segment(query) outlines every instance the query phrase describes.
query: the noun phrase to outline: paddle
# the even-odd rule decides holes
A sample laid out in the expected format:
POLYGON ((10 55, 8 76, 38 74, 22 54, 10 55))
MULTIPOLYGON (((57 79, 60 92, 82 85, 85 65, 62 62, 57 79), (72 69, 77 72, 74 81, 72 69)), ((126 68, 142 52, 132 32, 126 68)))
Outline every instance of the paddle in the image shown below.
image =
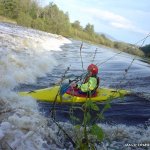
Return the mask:
POLYGON ((65 94, 70 87, 73 82, 77 83, 79 80, 80 82, 84 74, 86 77, 87 73, 88 72, 84 73, 80 76, 78 76, 74 79, 73 80, 69 80, 69 83, 61 84, 59 93, 61 96, 65 94))
POLYGON ((65 94, 70 87, 73 82, 75 81, 76 84, 79 80, 69 80, 69 83, 62 84, 60 87, 60 92, 59 93, 61 96, 65 94))

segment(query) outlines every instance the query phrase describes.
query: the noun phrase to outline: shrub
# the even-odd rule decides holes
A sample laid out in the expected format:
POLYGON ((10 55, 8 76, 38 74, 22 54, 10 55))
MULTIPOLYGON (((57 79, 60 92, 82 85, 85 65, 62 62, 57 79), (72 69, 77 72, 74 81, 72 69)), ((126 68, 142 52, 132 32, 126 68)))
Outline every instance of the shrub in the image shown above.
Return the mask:
POLYGON ((17 22, 18 24, 23 26, 30 27, 31 27, 32 19, 29 15, 22 12, 18 15, 17 22))

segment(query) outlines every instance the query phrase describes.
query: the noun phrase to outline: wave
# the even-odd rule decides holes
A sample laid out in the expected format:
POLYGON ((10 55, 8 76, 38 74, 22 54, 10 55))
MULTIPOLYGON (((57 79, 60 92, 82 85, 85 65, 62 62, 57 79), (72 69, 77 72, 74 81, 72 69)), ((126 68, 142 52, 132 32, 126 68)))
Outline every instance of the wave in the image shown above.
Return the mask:
POLYGON ((27 28, 22 27, 15 25, 0 23, 0 60, 0 105, 1 103, 0 110, 0 139, 2 144, 1 147, 7 149, 10 147, 14 149, 42 149, 44 143, 46 143, 46 139, 45 139, 47 132, 43 130, 49 130, 50 133, 54 134, 51 128, 47 128, 47 121, 44 117, 40 115, 36 101, 29 97, 21 97, 12 90, 21 83, 35 83, 37 77, 42 77, 46 75, 46 73, 51 72, 53 68, 58 64, 53 54, 56 51, 61 51, 60 45, 61 46, 66 43, 70 43, 69 40, 61 36, 48 33, 27 28))

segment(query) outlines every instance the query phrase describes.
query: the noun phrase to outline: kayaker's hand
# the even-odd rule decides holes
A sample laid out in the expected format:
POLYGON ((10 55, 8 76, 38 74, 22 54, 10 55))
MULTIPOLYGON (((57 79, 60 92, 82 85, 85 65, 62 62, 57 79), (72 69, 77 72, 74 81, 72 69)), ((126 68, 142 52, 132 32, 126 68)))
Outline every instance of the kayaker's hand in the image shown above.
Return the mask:
POLYGON ((77 85, 74 81, 71 85, 72 89, 74 87, 76 87, 76 85, 77 85))

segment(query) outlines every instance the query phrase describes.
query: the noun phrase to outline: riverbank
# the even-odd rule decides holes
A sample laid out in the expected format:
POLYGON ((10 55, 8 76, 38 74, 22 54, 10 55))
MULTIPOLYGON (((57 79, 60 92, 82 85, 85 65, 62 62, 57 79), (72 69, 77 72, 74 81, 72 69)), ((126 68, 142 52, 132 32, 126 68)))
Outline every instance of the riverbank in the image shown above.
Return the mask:
POLYGON ((0 22, 8 23, 17 24, 17 22, 15 20, 8 18, 5 17, 0 15, 0 22))
MULTIPOLYGON (((105 36, 106 35, 101 35, 96 33, 90 34, 89 33, 84 31, 84 30, 74 28, 71 24, 69 31, 67 32, 61 32, 62 29, 60 29, 59 33, 55 33, 55 30, 50 30, 46 29, 45 24, 42 25, 42 22, 38 22, 38 25, 35 26, 34 22, 36 21, 32 20, 31 19, 30 25, 26 23, 27 24, 22 24, 22 20, 21 23, 17 20, 10 19, 2 16, 0 16, 0 22, 4 22, 11 23, 27 27, 34 29, 36 29, 50 33, 61 35, 65 37, 70 38, 77 40, 79 40, 90 43, 98 45, 101 45, 121 51, 131 54, 136 55, 142 57, 144 57, 144 55, 143 51, 138 48, 137 46, 130 44, 116 41, 112 41, 105 36)), ((26 17, 25 20, 28 20, 26 17)))

